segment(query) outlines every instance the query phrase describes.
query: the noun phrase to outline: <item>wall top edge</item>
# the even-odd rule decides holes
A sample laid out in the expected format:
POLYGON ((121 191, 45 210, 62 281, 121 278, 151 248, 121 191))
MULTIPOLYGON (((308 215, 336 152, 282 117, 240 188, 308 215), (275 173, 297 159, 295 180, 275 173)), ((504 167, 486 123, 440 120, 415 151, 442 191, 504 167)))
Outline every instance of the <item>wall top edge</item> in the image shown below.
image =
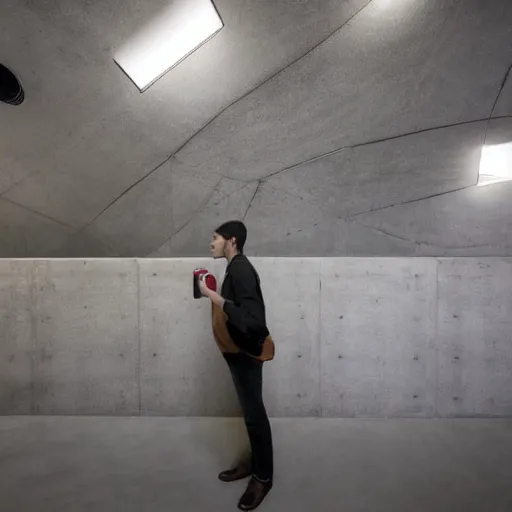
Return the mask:
MULTIPOLYGON (((321 261, 344 260, 408 260, 412 261, 421 260, 442 261, 465 260, 512 260, 512 256, 443 256, 445 257, 423 256, 414 257, 408 256, 346 256, 324 257, 304 257, 300 256, 292 257, 281 257, 263 256, 265 257, 247 255, 250 260, 258 261, 267 260, 300 260, 321 261)), ((22 262, 43 261, 111 261, 156 262, 154 261, 203 261, 207 260, 216 261, 209 257, 179 257, 157 258, 147 258, 143 257, 135 258, 118 257, 98 258, 91 257, 75 258, 0 258, 0 262, 11 262, 18 261, 22 262)))

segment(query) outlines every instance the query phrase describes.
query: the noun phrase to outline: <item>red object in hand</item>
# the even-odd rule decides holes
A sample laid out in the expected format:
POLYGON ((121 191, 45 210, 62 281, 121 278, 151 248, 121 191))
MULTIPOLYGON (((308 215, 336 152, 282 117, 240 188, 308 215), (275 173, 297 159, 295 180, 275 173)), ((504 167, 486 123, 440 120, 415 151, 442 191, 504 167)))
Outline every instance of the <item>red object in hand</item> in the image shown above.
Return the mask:
POLYGON ((199 281, 200 279, 204 281, 206 285, 210 290, 217 291, 217 284, 215 276, 208 271, 207 269, 203 268, 198 268, 193 271, 193 293, 195 300, 203 297, 199 288, 199 281))

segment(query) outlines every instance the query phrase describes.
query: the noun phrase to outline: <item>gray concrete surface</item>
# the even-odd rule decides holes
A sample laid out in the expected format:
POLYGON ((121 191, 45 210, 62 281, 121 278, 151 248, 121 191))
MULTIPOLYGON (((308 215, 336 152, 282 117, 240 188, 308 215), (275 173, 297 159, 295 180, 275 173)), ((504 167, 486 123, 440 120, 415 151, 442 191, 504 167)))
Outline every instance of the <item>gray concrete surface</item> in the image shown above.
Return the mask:
POLYGON ((509 71, 508 79, 505 81, 504 88, 498 100, 495 111, 494 115, 499 116, 512 116, 512 81, 510 78, 512 71, 512 66, 509 71))
POLYGON ((320 195, 323 199, 321 207, 338 217, 348 217, 363 212, 419 199, 431 194, 439 194, 477 184, 481 149, 483 143, 487 122, 478 122, 449 128, 434 130, 340 151, 336 153, 278 174, 267 181, 276 187, 312 202, 320 195))
MULTIPOLYGON (((269 328, 277 344, 276 359, 264 366, 266 403, 271 417, 512 417, 512 347, 509 342, 509 315, 512 305, 512 261, 508 258, 295 258, 255 258, 267 303, 269 328)), ((192 269, 201 265, 211 269, 221 282, 225 263, 203 259, 14 260, 0 260, 0 414, 164 415, 169 416, 233 416, 239 413, 228 371, 211 335, 210 302, 192 300, 192 269)))
POLYGON ((439 281, 438 322, 439 378, 438 385, 440 390, 438 409, 442 415, 472 416, 472 411, 478 410, 483 414, 493 414, 512 409, 512 355, 510 348, 512 294, 507 279, 512 270, 512 261, 505 259, 456 259, 452 260, 440 260, 438 268, 439 281))
MULTIPOLYGON (((231 465, 248 443, 240 420, 221 418, 142 418, 12 417, 0 419, 0 505, 3 512, 111 511, 192 512, 200 510, 235 510, 247 481, 225 484, 217 480, 217 473, 231 465)), ((258 510, 265 512, 288 510, 299 512, 322 511, 371 512, 509 512, 512 507, 512 424, 510 420, 375 420, 294 418, 272 420, 275 454, 275 472, 274 487, 258 510)))
POLYGON ((168 0, 129 1, 118 4, 85 4, 79 1, 60 1, 44 4, 8 0, 2 5, 0 59, 18 72, 26 90, 26 101, 20 109, 2 110, 1 147, 1 167, 10 168, 9 179, 2 182, 2 193, 16 186, 8 195, 16 201, 41 213, 81 228, 114 199, 159 164, 221 110, 310 49, 351 17, 367 0, 328 1, 318 0, 308 3, 261 1, 256 6, 250 1, 218 0, 215 4, 225 24, 225 29, 142 95, 113 62, 114 52, 142 26, 157 17, 168 4, 168 0))
POLYGON ((191 259, 163 261, 140 260, 140 328, 141 350, 140 382, 141 390, 141 414, 179 416, 230 416, 236 414, 236 398, 223 361, 215 347, 211 332, 211 309, 206 301, 194 300, 191 293, 193 269, 207 262, 191 259))
POLYGON ((1 316, 1 367, 0 412, 5 413, 13 409, 26 414, 111 414, 131 415, 139 412, 139 392, 138 388, 139 356, 137 264, 134 260, 110 260, 101 261, 47 260, 8 262, 2 261, 1 316))
MULTIPOLYGON (((458 190, 476 184, 479 158, 488 119, 512 115, 512 81, 509 72, 512 61, 512 3, 499 0, 426 0, 414 1, 367 0, 261 1, 219 0, 215 2, 225 29, 141 95, 113 62, 114 52, 142 26, 161 14, 165 0, 131 1, 109 4, 59 0, 49 3, 6 0, 0 15, 0 61, 12 67, 26 88, 26 102, 18 108, 0 104, 0 218, 0 257, 201 257, 207 254, 195 235, 210 231, 214 218, 245 217, 253 232, 254 251, 261 256, 512 256, 512 244, 502 239, 502 217, 484 208, 478 211, 482 224, 470 221, 475 206, 459 199, 458 190), (388 208, 398 229, 391 232, 355 224, 351 214, 372 215, 377 208, 388 208), (478 246, 456 247, 446 241, 456 229, 478 246), (430 231, 432 209, 441 210, 436 236, 428 243, 421 242, 430 231), (223 201, 219 198, 235 179, 239 191, 223 201)), ((501 184, 486 191, 492 201, 510 203, 510 190, 501 184)))
POLYGON ((321 330, 322 412, 324 416, 346 417, 369 416, 434 416, 436 412, 436 343, 437 261, 429 259, 349 259, 341 264, 339 260, 322 260, 321 330))
POLYGON ((181 161, 192 166, 245 180, 261 178, 287 167, 344 147, 446 125, 488 118, 505 73, 511 62, 510 32, 512 9, 499 1, 492 1, 483 7, 478 0, 470 0, 463 3, 444 0, 433 0, 390 5, 387 1, 377 0, 372 2, 341 30, 317 49, 236 104, 205 129, 177 154, 181 161), (495 36, 486 40, 485 48, 478 44, 476 34, 486 34, 493 28, 495 36))
MULTIPOLYGON (((512 224, 511 205, 512 181, 481 187, 472 187, 446 194, 410 203, 377 210, 352 217, 352 221, 417 245, 423 244, 423 248, 419 248, 419 254, 445 256, 504 256, 509 254, 512 246, 512 224), (442 248, 436 252, 435 247, 442 248)), ((487 136, 487 144, 502 144, 512 141, 512 119, 492 120, 487 136)))
POLYGON ((475 187, 453 193, 451 197, 441 196, 409 204, 394 207, 353 217, 354 222, 415 244, 422 244, 428 250, 435 246, 443 248, 441 255, 450 256, 471 256, 475 255, 496 256, 506 255, 512 246, 512 204, 510 200, 512 189, 512 182, 504 182, 482 187, 475 187))
POLYGON ((228 220, 244 218, 257 189, 257 183, 244 184, 230 179, 222 178, 218 183, 199 213, 177 231, 154 253, 154 257, 187 257, 191 254, 204 255, 205 249, 209 244, 213 232, 219 225, 228 220))
POLYGON ((8 258, 16 254, 28 257, 37 257, 42 254, 50 254, 58 249, 67 242, 69 236, 73 235, 74 231, 71 227, 55 222, 0 197, 0 228, 2 235, 2 242, 0 246, 0 257, 8 258))

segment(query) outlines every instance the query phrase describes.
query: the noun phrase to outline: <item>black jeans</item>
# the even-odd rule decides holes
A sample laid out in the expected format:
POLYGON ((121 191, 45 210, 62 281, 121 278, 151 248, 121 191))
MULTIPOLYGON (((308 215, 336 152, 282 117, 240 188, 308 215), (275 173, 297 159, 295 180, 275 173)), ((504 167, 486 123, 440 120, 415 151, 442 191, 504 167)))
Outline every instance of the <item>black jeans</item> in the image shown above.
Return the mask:
POLYGON ((234 354, 223 354, 228 364, 242 409, 251 447, 252 457, 252 472, 259 479, 265 481, 273 478, 273 452, 271 428, 263 401, 262 394, 262 372, 263 362, 254 359, 242 352, 234 354))

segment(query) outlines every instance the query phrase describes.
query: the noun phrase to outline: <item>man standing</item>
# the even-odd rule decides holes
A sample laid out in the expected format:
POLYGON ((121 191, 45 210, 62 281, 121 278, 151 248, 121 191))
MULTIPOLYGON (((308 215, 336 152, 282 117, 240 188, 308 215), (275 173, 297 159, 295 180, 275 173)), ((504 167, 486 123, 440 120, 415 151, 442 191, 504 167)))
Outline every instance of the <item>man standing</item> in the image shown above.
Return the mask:
POLYGON ((238 506, 240 510, 252 510, 258 507, 272 487, 273 477, 273 450, 271 429, 262 396, 262 371, 263 361, 273 358, 273 344, 266 325, 265 306, 261 290, 259 276, 251 263, 243 253, 243 249, 247 236, 246 226, 241 221, 231 221, 222 225, 214 232, 210 247, 214 259, 226 258, 228 263, 220 295, 215 291, 209 289, 202 280, 199 284, 202 294, 211 299, 214 336, 230 369, 235 387, 242 409, 251 447, 251 460, 219 474, 219 479, 224 482, 231 482, 251 476, 247 489, 240 499, 238 506), (263 353, 267 350, 269 342, 272 347, 270 356, 266 357, 263 353))

